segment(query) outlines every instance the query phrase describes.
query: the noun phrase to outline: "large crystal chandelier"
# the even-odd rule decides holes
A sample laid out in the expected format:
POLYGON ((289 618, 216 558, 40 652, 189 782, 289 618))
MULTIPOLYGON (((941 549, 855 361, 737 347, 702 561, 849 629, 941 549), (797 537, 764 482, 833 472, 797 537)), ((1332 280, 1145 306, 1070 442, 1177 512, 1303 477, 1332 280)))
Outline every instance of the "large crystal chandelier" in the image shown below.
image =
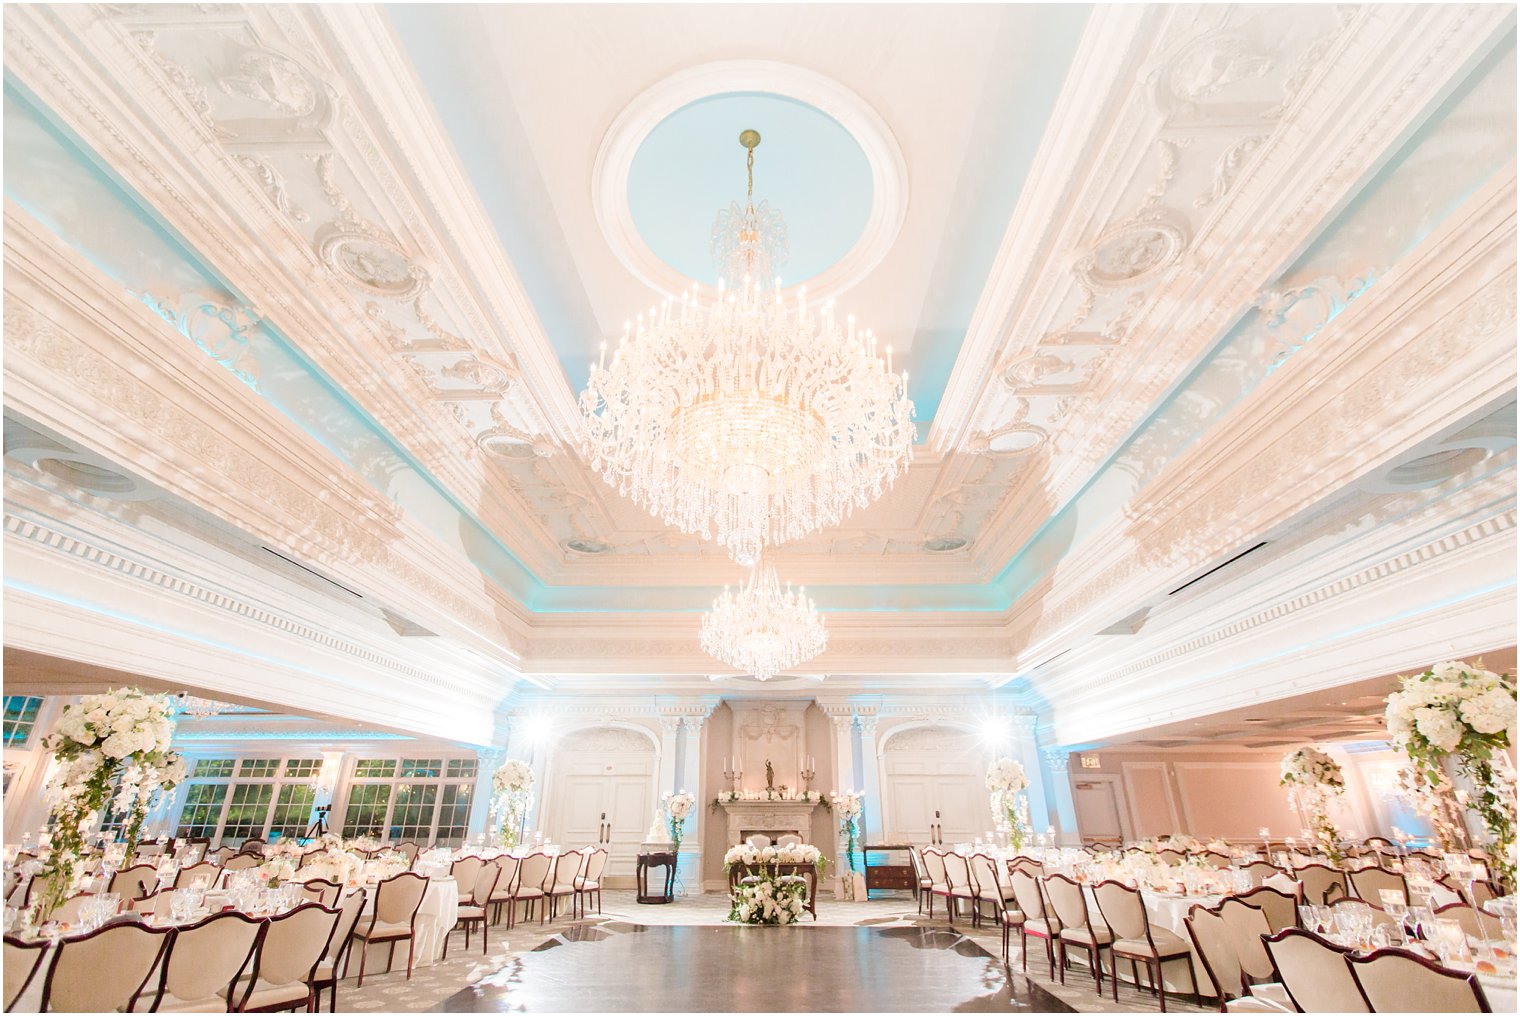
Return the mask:
POLYGON ((710 298, 693 287, 678 299, 668 299, 628 326, 608 365, 606 343, 580 400, 587 427, 586 451, 594 469, 623 494, 678 529, 720 542, 741 565, 755 562, 763 546, 777 544, 841 522, 851 511, 880 497, 909 463, 914 436, 913 406, 906 394, 907 373, 893 373, 891 346, 879 357, 875 335, 835 316, 831 303, 809 310, 805 290, 785 301, 771 272, 784 252, 786 230, 777 212, 753 201, 753 164, 759 133, 746 130, 739 139, 748 152, 749 192, 745 203, 720 212, 713 231, 713 254, 723 280, 710 298))
POLYGON ((794 590, 788 581, 784 592, 773 568, 756 563, 748 581, 735 593, 726 588, 704 617, 700 635, 701 647, 713 657, 763 681, 819 655, 826 646, 827 634, 820 615, 802 587, 794 590))

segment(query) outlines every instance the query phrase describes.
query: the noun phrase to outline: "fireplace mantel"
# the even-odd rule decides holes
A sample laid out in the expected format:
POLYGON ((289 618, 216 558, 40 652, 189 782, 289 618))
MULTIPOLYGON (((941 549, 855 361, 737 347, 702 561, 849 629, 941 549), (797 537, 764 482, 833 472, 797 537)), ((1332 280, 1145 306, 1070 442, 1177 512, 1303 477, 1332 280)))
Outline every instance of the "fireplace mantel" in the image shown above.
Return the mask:
POLYGON ((821 804, 795 800, 771 801, 740 801, 720 803, 727 813, 727 844, 734 845, 740 843, 750 834, 762 832, 776 838, 775 834, 794 830, 806 844, 818 846, 826 851, 832 844, 818 841, 820 836, 828 837, 831 831, 828 822, 815 819, 821 804))

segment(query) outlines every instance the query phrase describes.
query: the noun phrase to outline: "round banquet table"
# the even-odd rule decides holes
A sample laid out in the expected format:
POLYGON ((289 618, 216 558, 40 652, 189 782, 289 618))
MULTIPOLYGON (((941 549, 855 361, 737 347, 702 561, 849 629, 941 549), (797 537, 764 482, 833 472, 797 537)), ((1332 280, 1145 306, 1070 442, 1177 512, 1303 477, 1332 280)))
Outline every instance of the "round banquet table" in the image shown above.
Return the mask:
MULTIPOLYGON (((1214 907, 1226 897, 1220 894, 1192 895, 1143 889, 1141 893, 1150 925, 1170 931, 1189 945, 1189 954, 1165 961, 1162 965, 1162 980, 1167 991, 1182 993, 1195 992, 1203 997, 1213 997, 1213 989, 1193 946, 1185 924, 1185 918, 1193 906, 1214 907)), ((1091 919, 1095 925, 1101 926, 1102 918, 1091 887, 1084 885, 1083 889, 1091 919)), ((1133 980, 1126 962, 1120 962, 1119 967, 1121 977, 1128 981, 1133 980)), ((1105 975, 1111 972, 1105 968, 1105 975)))

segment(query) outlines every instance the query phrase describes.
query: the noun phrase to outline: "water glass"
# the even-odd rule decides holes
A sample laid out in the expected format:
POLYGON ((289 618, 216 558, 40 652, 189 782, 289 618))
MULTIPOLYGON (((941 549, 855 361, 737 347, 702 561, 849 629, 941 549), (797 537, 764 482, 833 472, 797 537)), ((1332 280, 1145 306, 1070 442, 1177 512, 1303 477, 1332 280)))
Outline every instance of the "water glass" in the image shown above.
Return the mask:
POLYGON ((186 889, 177 889, 172 891, 170 900, 171 904, 171 920, 176 924, 187 923, 194 908, 193 897, 191 891, 186 889))

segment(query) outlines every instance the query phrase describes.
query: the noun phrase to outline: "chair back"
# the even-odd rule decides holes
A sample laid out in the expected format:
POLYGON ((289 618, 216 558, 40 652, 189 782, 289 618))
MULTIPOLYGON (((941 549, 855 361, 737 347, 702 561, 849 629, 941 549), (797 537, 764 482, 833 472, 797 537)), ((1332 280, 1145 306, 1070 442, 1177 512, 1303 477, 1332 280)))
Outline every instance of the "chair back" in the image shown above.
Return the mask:
POLYGON ((553 868, 554 872, 551 886, 555 892, 573 891, 575 878, 578 876, 584 857, 578 850, 560 854, 555 860, 553 868))
POLYGON ((605 870, 609 855, 607 850, 603 848, 596 848, 590 855, 588 859, 584 877, 586 882, 599 882, 605 870))
POLYGON ((214 886, 220 874, 220 870, 216 864, 209 862, 203 862, 180 869, 174 881, 174 888, 185 888, 192 887, 197 879, 203 879, 208 887, 214 886))
POLYGON ((219 864, 223 864, 236 854, 236 850, 229 846, 223 846, 213 850, 209 850, 206 855, 206 860, 219 864))
POLYGON ((1380 893, 1384 890, 1393 890, 1398 892, 1404 897, 1404 902, 1408 903, 1408 891, 1407 884, 1402 873, 1374 866, 1354 871, 1348 874, 1351 889, 1357 897, 1368 902, 1381 905, 1382 901, 1380 893))
POLYGON ((524 889, 543 889, 545 882, 551 871, 552 859, 547 853, 533 853, 519 859, 515 892, 524 889))
POLYGON ((1064 875, 1058 873, 1045 876, 1040 883, 1043 889, 1045 900, 1063 928, 1089 928, 1088 915, 1085 898, 1080 884, 1064 875))
POLYGON ((110 885, 110 891, 119 894, 123 900, 129 901, 143 898, 156 889, 158 882, 157 869, 151 865, 137 865, 118 872, 113 876, 110 885))
POLYGON ((454 861, 450 869, 450 873, 455 879, 461 891, 475 883, 476 878, 486 863, 484 859, 477 856, 466 856, 454 861))
POLYGON ((1256 887, 1264 884, 1265 880, 1273 875, 1286 874, 1276 866, 1266 861, 1255 861, 1244 866, 1240 869, 1246 873, 1252 886, 1256 887))
POLYGON ((410 872, 403 872, 377 883, 376 891, 375 916, 380 923, 411 925, 425 895, 429 880, 422 875, 410 872))
POLYGON ((994 902, 1001 906, 1005 898, 1003 891, 1003 883, 998 877, 999 862, 984 853, 973 853, 967 862, 974 893, 978 898, 994 902))
POLYGON ((1393 948, 1377 950, 1365 956, 1346 955, 1352 977, 1372 1012, 1398 1012, 1421 1010, 1437 1013, 1479 1013, 1492 1011, 1480 984, 1474 975, 1447 968, 1406 950, 1393 948))
POLYGON ((1171 849, 1165 849, 1158 851, 1157 855, 1160 860, 1170 865, 1180 865, 1185 858, 1184 853, 1171 849))
MULTIPOLYGON (((109 1012, 128 1009, 138 1000, 171 938, 172 928, 152 928, 136 923, 107 924, 92 932, 60 940, 52 952, 45 976, 41 1011, 80 1012, 109 1012)), ((10 949, 6 949, 7 968, 10 962, 10 949)))
POLYGON ((1453 903, 1433 909, 1434 916, 1438 919, 1456 920, 1462 927, 1465 934, 1472 936, 1481 937, 1490 941, 1503 941, 1505 936, 1500 918, 1486 911, 1477 909, 1464 903, 1453 903))
POLYGON ((1322 905, 1331 903, 1336 899, 1347 895, 1347 876, 1343 871, 1320 864, 1308 864, 1293 868, 1294 877, 1303 885, 1305 902, 1322 905))
POLYGON ((3 987, 3 1005, 6 1012, 12 1011, 17 1001, 32 981, 45 955, 49 943, 45 939, 29 942, 7 934, 4 938, 3 987))
POLYGON ((398 843, 395 848, 396 851, 406 856, 408 862, 414 862, 420 850, 420 844, 409 840, 398 843))
POLYGON ((1030 857, 1021 855, 1015 857, 1010 863, 1011 870, 1025 870, 1038 878, 1044 876, 1045 872, 1043 861, 1030 857))
MULTIPOLYGON (((472 905, 484 908, 490 901, 497 888, 502 872, 501 868, 493 864, 483 864, 478 870, 471 888, 470 900, 472 905)), ((462 891, 465 887, 465 883, 459 883, 462 891)))
POLYGON ((941 851, 930 849, 924 849, 921 853, 921 858, 923 862, 927 876, 933 885, 945 885, 947 879, 945 863, 945 855, 941 851))
POLYGON ((308 902, 269 919, 256 955, 244 1002, 260 981, 267 982, 267 986, 280 986, 311 980, 317 966, 325 954, 342 915, 339 909, 326 907, 316 902, 308 902))
POLYGON ((945 881, 948 888, 954 892, 972 893, 967 858, 963 855, 951 852, 943 854, 943 863, 946 875, 945 881))
POLYGON ((1230 867, 1232 863, 1232 858, 1226 854, 1215 851, 1207 851, 1200 856, 1203 862, 1217 869, 1226 869, 1230 867))
POLYGON ((747 844, 757 849, 763 849, 771 845, 771 841, 769 837, 763 834, 754 834, 747 838, 747 844))
POLYGON ((48 916, 48 920, 62 923, 73 924, 78 923, 84 906, 88 901, 94 898, 94 893, 78 893, 65 900, 54 909, 48 916))
POLYGON ((1240 965, 1245 976, 1252 981, 1270 977, 1272 969, 1272 961, 1263 944, 1263 937, 1271 934, 1270 922, 1261 908, 1232 897, 1224 900, 1216 907, 1217 911, 1229 929, 1240 965))
POLYGON ((1265 947, 1270 956, 1277 981, 1282 983, 1299 1012, 1336 1012, 1363 1013, 1371 1011, 1345 959, 1350 950, 1335 945, 1309 932, 1298 929, 1287 929, 1265 940, 1265 947))
POLYGON ((303 884, 302 895, 304 899, 318 903, 322 906, 333 910, 338 907, 342 890, 342 886, 336 882, 318 878, 306 880, 303 884))
POLYGON ((184 1001, 204 999, 224 989, 230 990, 247 968, 267 923, 234 911, 228 911, 209 916, 192 925, 177 929, 164 962, 160 990, 184 1001))
POLYGON ((790 846, 797 846, 802 844, 802 839, 799 835, 792 833, 788 833, 779 837, 776 844, 783 847, 790 846))
POLYGON ((247 853, 238 853, 224 862, 223 867, 226 871, 236 871, 256 867, 263 863, 262 855, 247 853))
POLYGON ((1116 939, 1146 939, 1149 935, 1148 919, 1140 891, 1116 880, 1105 880, 1093 887, 1093 894, 1102 918, 1116 939))
POLYGON ((267 845, 265 839, 254 837, 245 840, 239 849, 239 853, 262 853, 263 848, 267 845))
POLYGON ((1271 933, 1298 925, 1298 911, 1299 899, 1297 895, 1283 892, 1275 887, 1261 886, 1235 896, 1237 900, 1260 908, 1266 917, 1271 933))
POLYGON ((1037 877, 1030 872, 1016 868, 1009 877, 1018 907, 1027 919, 1038 920, 1046 917, 1043 897, 1037 877))
POLYGON ((340 904, 340 912, 335 928, 320 962, 332 964, 336 975, 337 964, 342 959, 347 946, 362 915, 367 898, 367 891, 362 886, 349 891, 343 895, 340 904))
POLYGON ((1202 962, 1206 973, 1214 985, 1214 996, 1224 1002, 1242 994, 1244 983, 1239 957, 1234 944, 1232 931, 1219 914, 1199 904, 1194 904, 1184 921, 1195 952, 1202 962))
POLYGON ((506 854, 485 863, 498 867, 501 873, 497 886, 497 894, 509 894, 515 889, 515 882, 519 873, 521 859, 506 854))

